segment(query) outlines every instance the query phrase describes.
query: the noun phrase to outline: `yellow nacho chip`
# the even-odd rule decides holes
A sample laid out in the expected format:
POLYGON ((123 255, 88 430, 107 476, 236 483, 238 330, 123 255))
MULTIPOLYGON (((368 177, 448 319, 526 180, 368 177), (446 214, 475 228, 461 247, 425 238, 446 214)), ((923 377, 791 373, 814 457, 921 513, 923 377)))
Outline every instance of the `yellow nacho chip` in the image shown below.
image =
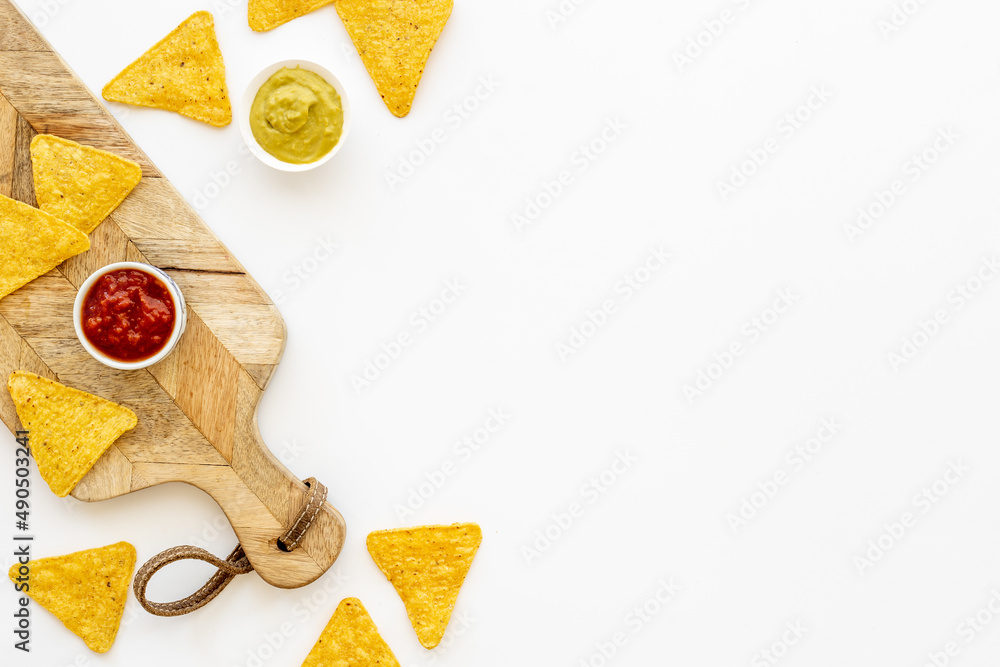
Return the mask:
POLYGON ((8 388, 24 430, 28 431, 29 447, 41 476, 57 496, 66 497, 114 441, 137 425, 137 416, 131 410, 99 397, 68 387, 26 371, 14 371, 8 381, 8 388))
POLYGON ((452 11, 453 0, 337 0, 335 6, 354 44, 388 109, 397 117, 406 116, 409 112, 427 60, 452 11))
POLYGON ((212 13, 199 11, 189 17, 169 34, 121 72, 102 89, 105 100, 170 110, 217 127, 229 125, 232 115, 222 54, 217 41, 212 13))
POLYGON ((367 546, 372 558, 394 587, 405 605, 408 616, 421 644, 430 650, 440 643, 448 624, 459 592, 482 540, 482 531, 476 523, 466 523, 447 526, 428 526, 371 532, 367 538, 367 546))
POLYGON ((93 652, 104 653, 110 649, 116 638, 136 560, 136 549, 126 541, 106 546, 77 552, 63 556, 44 558, 30 561, 25 565, 15 563, 9 570, 9 578, 17 585, 25 583, 22 568, 26 567, 28 588, 25 592, 41 606, 58 618, 67 628, 80 637, 93 652))
POLYGON ((250 28, 257 32, 267 31, 313 11, 334 1, 335 0, 249 0, 248 11, 248 20, 250 28))
POLYGON ((51 135, 36 135, 30 146, 35 193, 39 208, 88 234, 115 209, 141 180, 142 172, 138 164, 108 152, 51 135))
POLYGON ((379 633, 377 628, 361 602, 355 598, 346 598, 341 602, 303 663, 301 667, 399 667, 398 661, 379 633))
POLYGON ((59 265, 65 260, 89 249, 90 243, 86 235, 77 229, 45 212, 0 194, 0 299, 59 265))

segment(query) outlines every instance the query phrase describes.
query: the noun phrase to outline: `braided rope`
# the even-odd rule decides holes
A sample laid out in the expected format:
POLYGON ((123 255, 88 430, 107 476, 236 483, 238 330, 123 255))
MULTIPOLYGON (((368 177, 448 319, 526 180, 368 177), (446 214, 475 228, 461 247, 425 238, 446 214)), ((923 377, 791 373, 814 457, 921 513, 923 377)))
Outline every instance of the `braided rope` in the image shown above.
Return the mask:
MULTIPOLYGON (((165 550, 148 561, 137 572, 133 584, 134 593, 141 606, 152 615, 168 617, 184 615, 203 607, 219 595, 222 591, 236 576, 250 572, 254 570, 240 544, 223 560, 201 548, 189 545, 184 545, 165 550), (189 596, 177 601, 165 603, 149 601, 146 597, 146 588, 153 575, 167 565, 185 559, 196 559, 210 563, 218 569, 205 585, 189 596)), ((313 477, 304 481, 310 490, 305 503, 292 525, 278 540, 279 549, 289 552, 299 547, 304 536, 318 515, 327 495, 327 489, 313 477)))

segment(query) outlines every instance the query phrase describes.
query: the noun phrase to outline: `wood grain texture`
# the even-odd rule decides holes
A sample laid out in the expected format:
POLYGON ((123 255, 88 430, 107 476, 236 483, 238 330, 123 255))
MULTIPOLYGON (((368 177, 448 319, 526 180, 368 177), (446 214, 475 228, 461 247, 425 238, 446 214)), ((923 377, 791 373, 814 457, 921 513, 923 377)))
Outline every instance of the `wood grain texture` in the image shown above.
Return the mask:
MULTIPOLYGON (((208 492, 226 513, 252 564, 264 580, 279 587, 297 587, 315 580, 333 564, 345 541, 343 517, 327 502, 300 548, 291 554, 278 549, 276 543, 303 505, 308 488, 280 463, 262 442, 256 420, 257 407, 283 353, 286 327, 271 300, 104 108, 9 0, 0 0, 0 193, 35 206, 29 146, 36 133, 50 133, 114 152, 141 163, 144 177, 122 205, 90 234, 91 249, 0 300, 0 372, 5 379, 14 369, 28 370, 130 407, 140 416, 137 427, 118 440, 74 489, 73 496, 86 502, 111 498, 160 483, 184 481, 208 492), (187 300, 188 326, 177 348, 162 362, 144 370, 124 372, 110 369, 89 356, 76 339, 71 314, 78 287, 95 270, 119 260, 144 262, 164 268, 180 286, 187 300)), ((10 397, 0 391, 0 420, 13 431, 20 427, 10 397)), ((322 481, 322 471, 310 471, 322 481)))
POLYGON ((11 197, 34 206, 36 205, 30 156, 30 142, 37 133, 23 116, 18 115, 12 157, 13 161, 12 170, 11 197))
MULTIPOLYGON (((8 378, 11 373, 20 368, 20 354, 21 338, 10 324, 0 314, 0 378, 8 378)), ((0 421, 9 425, 18 422, 13 403, 7 400, 0 400, 0 421)), ((0 301, 0 306, 4 302, 0 301)))
MULTIPOLYGON (((13 145, 16 141, 19 117, 16 110, 6 99, 0 96, 0 145, 13 145)), ((0 164, 0 194, 10 197, 12 192, 12 185, 14 162, 14 152, 10 151, 3 155, 0 164)))
POLYGON ((26 17, 12 3, 4 2, 0 4, 0 51, 46 51, 51 50, 47 44, 36 32, 26 17))
MULTIPOLYGON (((28 52, 0 50, 0 69, 3 73, 0 83, 0 92, 38 133, 53 134, 119 154, 140 164, 144 176, 156 177, 161 175, 149 159, 130 139, 102 104, 74 74, 56 53, 46 44, 46 49, 28 52)), ((8 0, 4 5, 12 5, 8 0)))

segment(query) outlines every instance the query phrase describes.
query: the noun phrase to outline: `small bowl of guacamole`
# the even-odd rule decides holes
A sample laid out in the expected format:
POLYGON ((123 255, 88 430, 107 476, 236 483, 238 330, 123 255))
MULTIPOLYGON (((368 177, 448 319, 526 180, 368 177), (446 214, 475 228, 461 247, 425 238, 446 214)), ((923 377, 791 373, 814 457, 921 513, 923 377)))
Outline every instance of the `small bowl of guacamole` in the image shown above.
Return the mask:
POLYGON ((244 140, 254 155, 267 165, 283 171, 305 171, 317 167, 332 158, 342 144, 349 128, 350 110, 342 84, 332 73, 315 63, 302 60, 286 60, 267 67, 252 79, 243 97, 240 125, 244 140))

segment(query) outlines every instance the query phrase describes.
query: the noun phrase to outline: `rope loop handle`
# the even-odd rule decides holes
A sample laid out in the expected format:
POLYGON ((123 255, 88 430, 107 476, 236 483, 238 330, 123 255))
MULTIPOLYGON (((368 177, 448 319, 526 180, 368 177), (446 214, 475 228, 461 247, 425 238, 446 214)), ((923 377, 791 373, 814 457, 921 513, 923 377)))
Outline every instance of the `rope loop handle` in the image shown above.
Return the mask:
MULTIPOLYGON (((168 617, 183 615, 199 609, 215 598, 237 576, 254 570, 240 544, 223 560, 202 548, 189 545, 184 545, 165 550, 148 561, 138 570, 133 583, 134 593, 141 606, 152 615, 168 617), (149 601, 146 597, 146 588, 153 575, 167 565, 185 559, 202 560, 215 566, 217 570, 205 585, 189 596, 174 602, 165 603, 149 601)), ((303 538, 314 521, 326 499, 327 489, 313 477, 303 481, 310 490, 305 503, 292 525, 278 540, 278 549, 289 553, 299 547, 303 538)))

